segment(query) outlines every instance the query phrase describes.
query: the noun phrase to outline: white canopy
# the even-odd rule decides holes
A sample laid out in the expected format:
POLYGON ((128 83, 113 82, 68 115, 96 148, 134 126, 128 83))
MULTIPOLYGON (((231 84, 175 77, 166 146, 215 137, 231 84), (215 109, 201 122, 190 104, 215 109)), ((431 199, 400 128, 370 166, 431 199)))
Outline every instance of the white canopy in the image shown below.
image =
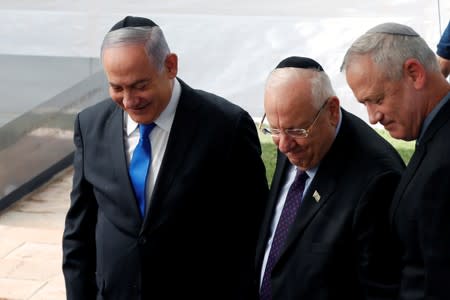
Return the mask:
POLYGON ((272 1, 264 0, 179 0, 159 1, 125 0, 78 0, 74 1, 56 0, 2 0, 0 24, 0 54, 88 57, 98 57, 101 40, 111 26, 126 15, 136 15, 150 18, 162 27, 172 51, 179 55, 179 76, 193 87, 204 89, 221 95, 245 108, 255 117, 263 113, 262 99, 264 82, 267 75, 281 59, 291 55, 308 56, 319 61, 330 76, 343 106, 367 121, 366 113, 363 107, 356 103, 339 69, 344 53, 353 40, 369 28, 381 22, 396 22, 410 25, 428 41, 433 50, 450 17, 450 1, 428 0, 389 0, 367 1, 333 0, 311 1, 285 0, 272 1))

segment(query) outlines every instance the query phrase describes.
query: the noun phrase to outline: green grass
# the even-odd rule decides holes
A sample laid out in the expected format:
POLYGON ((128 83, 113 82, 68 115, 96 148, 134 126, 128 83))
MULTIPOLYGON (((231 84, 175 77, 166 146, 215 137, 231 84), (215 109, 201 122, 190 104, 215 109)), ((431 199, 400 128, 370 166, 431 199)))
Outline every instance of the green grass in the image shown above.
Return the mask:
POLYGON ((262 135, 264 134, 259 133, 260 140, 262 149, 262 158, 266 168, 266 176, 269 183, 270 184, 275 168, 276 162, 277 149, 270 136, 262 135))
MULTIPOLYGON (((262 148, 262 158, 264 162, 266 169, 266 173, 267 179, 270 184, 274 171, 276 162, 276 153, 277 153, 275 144, 273 142, 271 137, 259 134, 259 136, 262 148)), ((410 141, 408 142, 394 139, 390 136, 388 132, 383 129, 375 129, 379 134, 394 146, 401 156, 407 165, 414 151, 415 141, 410 141)))
POLYGON ((407 141, 399 140, 392 138, 386 130, 382 129, 376 129, 377 132, 394 146, 401 156, 407 165, 414 151, 415 147, 415 140, 413 141, 407 141))

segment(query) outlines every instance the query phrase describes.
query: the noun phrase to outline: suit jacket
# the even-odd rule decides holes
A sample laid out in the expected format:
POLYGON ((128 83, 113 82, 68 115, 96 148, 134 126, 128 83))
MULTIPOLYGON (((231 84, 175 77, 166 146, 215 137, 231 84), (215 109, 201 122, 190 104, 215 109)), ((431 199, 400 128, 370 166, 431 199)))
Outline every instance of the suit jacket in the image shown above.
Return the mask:
POLYGON ((450 133, 450 102, 446 103, 441 109, 430 124, 417 146, 415 151, 401 180, 395 195, 391 212, 391 220, 400 245, 402 260, 402 277, 400 295, 400 299, 431 299, 435 300, 450 299, 450 292, 448 286, 450 278, 450 145, 449 141, 450 133))
MULTIPOLYGON (((342 109, 342 121, 340 130, 330 149, 321 162, 316 174, 304 196, 300 207, 278 260, 273 269, 271 279, 273 300, 289 300, 306 299, 310 300, 351 299, 395 299, 399 278, 399 268, 396 262, 397 257, 392 256, 389 249, 391 237, 388 219, 392 197, 404 167, 404 163, 394 148, 361 120, 342 109), (320 199, 315 200, 314 193, 320 194, 320 199)), ((265 215, 257 248, 256 262, 259 280, 263 259, 276 202, 290 163, 284 154, 279 153, 269 196, 268 208, 265 215)))
POLYGON ((124 129, 123 111, 109 99, 83 111, 76 117, 74 139, 75 149, 73 188, 71 194, 71 206, 67 214, 63 239, 63 268, 68 299, 153 299, 247 299, 253 290, 254 258, 258 231, 268 191, 265 168, 261 159, 261 149, 254 122, 246 111, 215 95, 191 88, 180 80, 182 90, 167 146, 146 217, 141 219, 129 176, 124 143, 124 129))

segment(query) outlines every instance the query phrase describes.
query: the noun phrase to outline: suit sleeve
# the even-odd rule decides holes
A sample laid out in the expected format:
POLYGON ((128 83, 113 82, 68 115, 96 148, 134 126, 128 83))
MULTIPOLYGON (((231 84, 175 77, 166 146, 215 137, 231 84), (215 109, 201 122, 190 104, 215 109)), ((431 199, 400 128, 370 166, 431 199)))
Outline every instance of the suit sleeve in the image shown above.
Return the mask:
MULTIPOLYGON (((230 195, 231 201, 235 201, 234 205, 238 211, 237 215, 237 219, 232 222, 236 228, 232 232, 240 232, 239 236, 233 238, 239 246, 236 250, 241 252, 235 256, 244 260, 239 265, 243 267, 240 271, 236 270, 236 278, 243 287, 244 290, 246 286, 253 286, 253 282, 248 282, 254 279, 254 260, 256 249, 256 244, 268 195, 268 186, 265 169, 261 156, 261 147, 255 124, 252 118, 245 112, 243 112, 237 122, 234 141, 231 150, 230 162, 232 173, 229 184, 227 183, 228 188, 232 190, 230 195)), ((248 290, 248 295, 255 291, 248 290)), ((249 295, 247 299, 251 299, 249 295)))
POLYGON ((256 237, 259 231, 259 227, 267 200, 268 186, 265 167, 261 157, 261 146, 254 121, 247 113, 243 113, 238 125, 236 142, 232 150, 233 156, 231 160, 235 171, 234 186, 234 190, 239 194, 239 198, 248 203, 245 207, 248 211, 247 217, 252 215, 255 219, 252 230, 256 234, 252 234, 251 237, 256 237))
POLYGON ((393 197, 396 188, 400 179, 401 173, 391 169, 375 175, 368 184, 356 210, 354 227, 357 237, 358 266, 360 279, 366 299, 396 299, 398 291, 400 278, 400 258, 398 248, 395 243, 389 220, 389 210, 393 197))
POLYGON ((80 126, 79 116, 76 117, 74 129, 74 141, 75 147, 73 185, 71 193, 71 204, 66 217, 63 238, 63 271, 65 280, 67 300, 90 299, 95 299, 96 295, 95 272, 95 227, 97 212, 97 206, 93 192, 93 188, 86 180, 84 173, 84 149, 82 133, 80 126))
POLYGON ((424 297, 428 299, 445 295, 449 296, 448 285, 448 281, 450 277, 450 197, 450 179, 448 172, 449 168, 448 164, 441 164, 423 183, 427 193, 422 202, 423 207, 417 212, 422 215, 418 217, 419 227, 419 247, 423 253, 425 273, 424 283, 425 293, 424 297))

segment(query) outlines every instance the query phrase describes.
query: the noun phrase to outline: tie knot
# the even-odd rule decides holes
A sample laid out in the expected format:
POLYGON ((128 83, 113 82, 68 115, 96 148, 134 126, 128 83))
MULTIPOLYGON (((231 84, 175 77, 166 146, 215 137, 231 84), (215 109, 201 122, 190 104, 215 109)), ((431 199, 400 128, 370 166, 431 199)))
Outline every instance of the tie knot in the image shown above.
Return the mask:
POLYGON ((306 180, 307 180, 309 176, 308 175, 305 171, 298 169, 297 168, 296 176, 294 181, 301 182, 306 182, 306 180))
POLYGON ((308 178, 308 176, 306 172, 299 169, 297 169, 295 178, 290 187, 290 189, 292 189, 296 191, 301 191, 302 194, 305 187, 306 181, 308 178))
POLYGON ((151 124, 139 124, 140 138, 143 139, 147 139, 149 135, 155 126, 157 124, 153 123, 149 123, 151 124))

